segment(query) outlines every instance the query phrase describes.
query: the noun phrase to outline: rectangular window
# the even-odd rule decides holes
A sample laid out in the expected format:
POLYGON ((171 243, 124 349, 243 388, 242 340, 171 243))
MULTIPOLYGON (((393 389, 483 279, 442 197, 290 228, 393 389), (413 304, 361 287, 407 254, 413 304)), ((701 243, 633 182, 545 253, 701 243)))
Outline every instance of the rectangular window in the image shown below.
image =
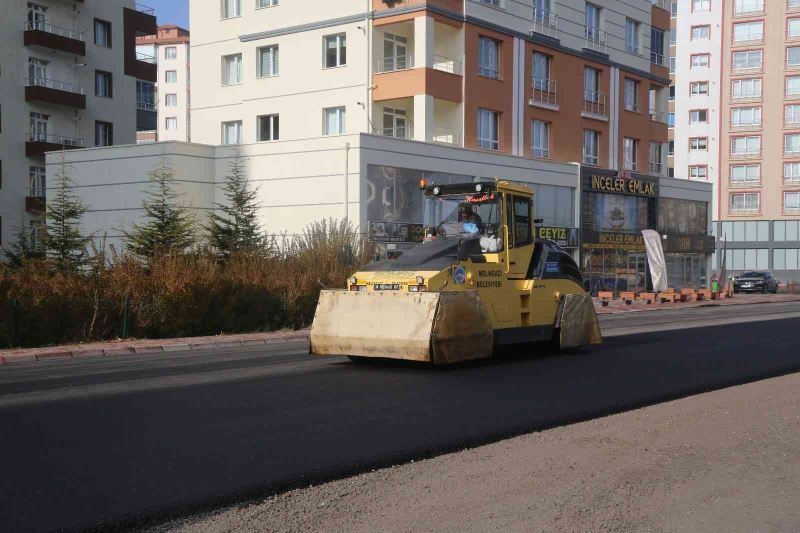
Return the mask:
POLYGON ((678 1, 676 0, 672 0, 671 3, 670 9, 671 17, 673 18, 677 18, 678 14, 678 1))
POLYGON ((800 67, 800 47, 788 47, 787 50, 787 57, 786 59, 787 67, 791 68, 795 68, 800 67))
POLYGON ((256 5, 257 9, 269 7, 273 7, 279 5, 279 0, 257 0, 256 5))
POLYGON ((112 98, 113 96, 113 92, 112 73, 98 70, 95 70, 95 95, 99 97, 112 98))
POLYGON ((178 126, 178 124, 177 117, 166 117, 165 120, 165 129, 168 130, 177 130, 178 126))
POLYGON ((242 135, 242 121, 231 121, 222 123, 222 145, 234 145, 241 144, 243 140, 242 135))
POLYGON ((694 165, 689 167, 689 173, 690 179, 708 180, 708 167, 705 165, 694 165))
POLYGON ((624 109, 628 111, 639 112, 639 91, 640 83, 636 80, 625 78, 624 83, 624 109))
POLYGON ((482 109, 478 109, 478 146, 483 149, 496 150, 500 150, 499 141, 499 113, 493 111, 482 109))
POLYGON ((671 73, 675 73, 676 67, 676 59, 673 55, 669 59, 669 72, 671 73))
POLYGON ((734 43, 740 43, 762 41, 764 36, 764 25, 763 21, 757 21, 755 22, 751 22, 735 23, 733 26, 733 39, 734 43))
POLYGON ((408 115, 406 110, 397 108, 383 107, 383 135, 398 138, 411 138, 410 129, 408 125, 408 115))
POLYGON ((165 95, 165 106, 168 107, 176 107, 177 105, 177 94, 173 93, 170 93, 165 95))
POLYGON ((733 185, 741 185, 752 184, 760 182, 760 165, 754 164, 752 165, 732 165, 730 168, 730 180, 733 185))
POLYGON ((709 66, 710 58, 710 54, 696 54, 691 56, 691 68, 706 68, 709 66))
POLYGON ((701 110, 694 110, 690 111, 690 123, 708 123, 708 110, 703 109, 701 110))
POLYGON ((600 75, 599 70, 591 67, 585 67, 584 72, 584 102, 599 103, 600 99, 599 86, 599 77, 600 75))
POLYGON ((733 127, 756 126, 761 125, 761 116, 762 112, 761 107, 748 107, 744 108, 735 108, 731 110, 731 123, 733 127))
POLYGON ((550 93, 555 90, 555 85, 550 83, 551 56, 538 52, 534 52, 532 61, 533 75, 533 88, 537 91, 544 93, 540 97, 547 99, 550 93))
POLYGON ((664 65, 664 31, 651 27, 651 62, 660 65, 664 65))
MULTIPOLYGON (((732 81, 732 95, 734 99, 746 99, 761 98, 762 92, 762 79, 740 79, 732 81)), ((789 86, 787 78, 787 91, 789 86)), ((798 84, 798 90, 800 90, 800 83, 798 84)), ((800 78, 798 78, 799 83, 800 78)))
POLYGON ((539 120, 532 120, 532 157, 546 158, 550 158, 549 143, 550 123, 539 120))
POLYGON ((171 46, 169 47, 165 47, 165 59, 169 60, 173 60, 177 58, 177 47, 171 46))
POLYGON ((761 136, 743 136, 741 137, 735 137, 731 138, 731 155, 744 156, 758 156, 761 152, 761 136))
POLYGON ((241 16, 241 0, 221 0, 221 17, 224 19, 233 18, 241 16))
POLYGON ((112 46, 111 31, 111 23, 100 19, 94 19, 94 44, 102 47, 111 48, 112 46))
POLYGON ((597 42, 600 40, 600 32, 601 8, 595 5, 587 2, 585 6, 585 24, 587 37, 590 41, 597 42))
POLYGON ((27 3, 28 10, 28 21, 31 25, 31 29, 38 29, 42 25, 47 23, 47 12, 48 8, 44 6, 30 2, 27 3))
POLYGON ((36 112, 29 112, 29 137, 31 141, 39 141, 48 142, 49 115, 36 112))
POLYGON ((786 105, 784 112, 784 123, 787 125, 793 125, 800 124, 800 105, 794 104, 790 105, 786 105))
POLYGON ((242 54, 233 54, 233 55, 222 56, 222 86, 239 85, 242 81, 242 54))
POLYGON ((760 50, 752 50, 748 51, 734 52, 732 66, 733 70, 758 70, 762 68, 762 62, 763 52, 760 50))
POLYGON ((674 148, 675 144, 674 140, 669 140, 668 143, 668 156, 672 157, 673 155, 674 157, 674 148))
POLYGON ((734 0, 734 14, 740 15, 749 13, 762 12, 764 7, 764 0, 734 0))
POLYGON ((599 140, 600 134, 598 131, 590 130, 584 130, 583 157, 583 162, 586 164, 595 165, 599 165, 599 140))
POLYGON ((708 144, 708 137, 696 137, 694 138, 690 138, 690 150, 695 151, 706 151, 708 144))
POLYGON ((669 128, 674 128, 675 126, 675 112, 668 112, 667 115, 667 124, 669 128))
POLYGON ((674 101, 676 96, 676 89, 674 85, 670 85, 669 88, 669 101, 674 101))
POLYGON ((794 210, 792 211, 800 210, 800 192, 796 191, 785 191, 784 194, 784 210, 794 210))
POLYGON ((702 81, 698 82, 690 82, 690 95, 707 95, 709 91, 709 83, 706 81, 702 81))
POLYGON ((710 0, 692 0, 692 11, 710 11, 710 0))
POLYGON ((786 96, 795 96, 800 95, 800 76, 791 76, 786 78, 786 96))
POLYGON ((323 119, 324 117, 323 132, 324 135, 340 135, 345 133, 346 129, 346 107, 336 107, 334 108, 328 108, 323 110, 323 119))
POLYGON ((731 203, 731 211, 752 211, 757 212, 759 209, 760 201, 760 197, 759 193, 732 193, 730 197, 731 203))
POLYGON ((691 29, 691 40, 703 40, 710 39, 710 25, 702 25, 700 26, 693 26, 691 29))
POLYGON ((346 33, 324 36, 324 54, 325 68, 332 68, 346 66, 347 60, 347 52, 346 33))
POLYGON ((113 124, 101 121, 95 121, 95 146, 101 147, 104 146, 113 146, 113 124))
POLYGON ((787 36, 794 39, 800 37, 800 18, 790 18, 787 22, 787 36))
POLYGON ((258 117, 257 122, 257 137, 259 142, 268 141, 275 141, 279 140, 279 114, 272 114, 270 115, 263 115, 258 117))
POLYGON ((784 155, 795 155, 800 154, 800 134, 792 133, 794 134, 784 134, 784 155))
POLYGON ((784 163, 784 181, 795 182, 800 180, 800 163, 794 162, 784 163))
POLYGON ((45 197, 46 193, 46 171, 45 167, 31 166, 29 169, 29 186, 28 195, 32 197, 45 197))
POLYGON ((659 142, 649 142, 649 171, 653 174, 661 174, 663 169, 662 158, 663 160, 663 144, 659 142))
POLYGON ((259 48, 258 51, 258 77, 271 77, 279 75, 279 49, 278 45, 272 45, 259 48))
POLYGON ((177 83, 177 71, 173 70, 168 70, 164 72, 165 76, 165 82, 168 83, 177 83))
POLYGON ((638 53, 639 49, 639 35, 640 29, 639 22, 629 18, 626 18, 626 49, 631 52, 638 53))
POLYGON ((493 39, 486 37, 479 37, 478 70, 478 75, 486 77, 499 79, 500 75, 500 65, 499 55, 500 43, 493 39))
POLYGON ((623 169, 630 170, 637 170, 638 164, 638 146, 639 142, 638 140, 627 137, 623 139, 623 169))

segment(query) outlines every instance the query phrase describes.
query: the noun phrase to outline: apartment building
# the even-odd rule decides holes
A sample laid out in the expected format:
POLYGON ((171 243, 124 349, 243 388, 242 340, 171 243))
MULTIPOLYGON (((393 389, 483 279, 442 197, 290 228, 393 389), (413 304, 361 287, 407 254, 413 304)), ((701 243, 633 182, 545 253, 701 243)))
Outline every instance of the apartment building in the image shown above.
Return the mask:
POLYGON ((152 13, 137 9, 132 0, 107 0, 103 2, 76 0, 37 0, 33 2, 7 2, 0 26, 3 44, 0 48, 0 171, 0 247, 10 247, 18 229, 29 233, 32 245, 40 246, 47 191, 45 157, 46 152, 135 142, 135 91, 137 79, 155 79, 155 70, 152 65, 137 61, 135 53, 135 35, 155 32, 155 19, 152 13))
POLYGON ((190 32, 175 25, 160 25, 155 35, 137 37, 137 54, 142 58, 146 58, 157 65, 158 75, 156 84, 143 81, 137 84, 137 143, 150 143, 160 141, 178 141, 189 142, 191 129, 190 100, 190 32))
MULTIPOLYGON (((678 205, 696 233, 687 240, 669 240, 668 254, 693 254, 695 283, 702 285, 709 260, 693 244, 707 233, 709 196, 706 184, 675 183, 667 178, 667 110, 669 79, 666 55, 670 18, 668 2, 652 0, 586 2, 582 0, 342 0, 314 5, 294 0, 218 0, 190 3, 192 81, 192 146, 164 146, 167 153, 218 184, 226 172, 232 145, 239 145, 248 159, 250 177, 260 189, 262 219, 271 232, 297 233, 310 221, 344 214, 366 231, 374 223, 419 223, 423 216, 417 183, 421 177, 441 182, 498 176, 528 183, 536 192, 535 213, 544 220, 543 231, 559 237, 580 259, 593 287, 644 288, 648 275, 640 229, 662 224, 671 235, 681 229, 675 216, 678 205), (669 207, 659 216, 662 199, 669 207)), ((118 194, 111 202, 120 207, 103 212, 103 224, 127 224, 136 211, 124 206, 135 194, 118 194)), ((188 177, 184 184, 192 206, 203 212, 219 200, 210 189, 200 192, 188 177)), ((102 155, 96 152, 70 158, 80 173, 89 172, 102 155)), ((135 165, 127 149, 99 150, 135 165)), ((107 202, 100 191, 85 189, 99 203, 107 202)), ((109 180, 128 179, 115 170, 109 180)))

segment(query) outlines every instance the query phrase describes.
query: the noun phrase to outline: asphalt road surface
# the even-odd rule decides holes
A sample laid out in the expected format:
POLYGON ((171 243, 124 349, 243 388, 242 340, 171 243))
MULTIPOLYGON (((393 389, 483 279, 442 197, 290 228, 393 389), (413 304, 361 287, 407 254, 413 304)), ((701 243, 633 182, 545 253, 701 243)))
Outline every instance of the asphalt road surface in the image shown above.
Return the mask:
POLYGON ((282 342, 270 346, 138 357, 24 363, 0 367, 0 530, 17 532, 140 526, 288 489, 585 419, 589 419, 718 388, 800 371, 800 303, 632 313, 602 317, 606 342, 574 356, 546 355, 539 346, 508 354, 490 361, 443 372, 408 364, 353 365, 343 358, 311 358, 304 342, 282 342))

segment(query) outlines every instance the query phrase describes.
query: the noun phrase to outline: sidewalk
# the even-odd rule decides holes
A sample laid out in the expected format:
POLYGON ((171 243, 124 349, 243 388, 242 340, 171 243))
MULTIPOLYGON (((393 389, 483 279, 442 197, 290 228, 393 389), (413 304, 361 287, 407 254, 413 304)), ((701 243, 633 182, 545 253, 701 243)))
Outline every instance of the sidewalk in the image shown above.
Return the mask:
POLYGON ((608 303, 608 307, 603 307, 598 299, 594 299, 595 308, 598 315, 645 311, 670 310, 685 308, 709 307, 739 305, 753 305, 769 303, 800 302, 800 294, 780 294, 774 295, 752 294, 736 294, 731 298, 726 298, 718 300, 709 300, 689 302, 681 302, 662 304, 654 302, 649 305, 642 301, 635 301, 628 305, 622 300, 614 300, 608 303))

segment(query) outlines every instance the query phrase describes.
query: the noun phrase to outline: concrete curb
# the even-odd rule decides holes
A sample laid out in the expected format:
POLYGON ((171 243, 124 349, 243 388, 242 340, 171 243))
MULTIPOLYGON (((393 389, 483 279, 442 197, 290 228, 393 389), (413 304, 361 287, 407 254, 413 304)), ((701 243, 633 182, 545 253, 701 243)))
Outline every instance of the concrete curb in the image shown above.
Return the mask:
POLYGON ((309 331, 299 331, 292 334, 275 337, 268 333, 254 337, 253 334, 247 334, 239 339, 234 337, 214 339, 210 338, 184 339, 174 339, 179 342, 159 344, 153 340, 139 343, 129 343, 111 344, 107 346, 91 346, 70 348, 66 347, 53 347, 49 349, 11 350, 4 352, 0 352, 0 366, 8 364, 54 360, 64 360, 95 357, 128 357, 140 355, 151 355, 216 348, 231 348, 247 346, 262 346, 285 343, 293 341, 307 339, 309 331))

